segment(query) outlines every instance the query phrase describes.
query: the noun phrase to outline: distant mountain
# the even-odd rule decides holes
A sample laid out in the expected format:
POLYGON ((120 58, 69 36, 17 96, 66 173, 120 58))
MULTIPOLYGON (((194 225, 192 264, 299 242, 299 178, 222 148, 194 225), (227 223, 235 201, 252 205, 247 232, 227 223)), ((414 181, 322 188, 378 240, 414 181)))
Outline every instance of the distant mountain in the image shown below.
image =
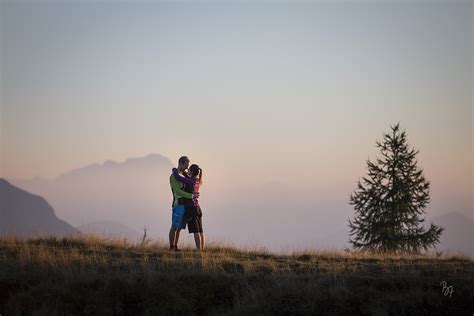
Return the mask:
POLYGON ((40 196, 29 193, 14 186, 4 179, 0 177, 0 233, 13 233, 24 236, 41 235, 67 235, 80 233, 80 232, 64 221, 56 217, 54 209, 50 206, 46 200, 40 196))
POLYGON ((55 179, 58 182, 67 182, 74 178, 91 176, 95 177, 99 175, 105 176, 106 175, 122 171, 123 172, 128 172, 131 168, 135 172, 145 171, 146 172, 150 171, 150 168, 161 168, 165 166, 171 168, 172 164, 168 158, 158 154, 150 154, 144 157, 135 157, 126 159, 124 162, 116 162, 111 160, 107 160, 102 164, 95 163, 87 166, 70 171, 61 175, 55 179))
MULTIPOLYGON (((29 180, 10 180, 16 185, 29 191, 47 198, 59 215, 77 228, 89 223, 106 222, 115 222, 124 223, 131 229, 141 232, 145 225, 149 234, 165 235, 171 222, 171 204, 172 198, 169 186, 169 178, 173 165, 169 159, 159 154, 150 154, 142 157, 129 158, 122 162, 108 160, 101 164, 97 163, 88 165, 65 173, 53 179, 36 178, 29 180)), ((131 232, 123 227, 125 235, 131 232)))
POLYGON ((96 222, 85 224, 78 227, 80 231, 87 234, 91 233, 96 234, 100 236, 106 237, 110 237, 125 238, 130 241, 137 241, 143 236, 143 232, 141 233, 136 230, 125 225, 121 223, 113 221, 100 221, 96 222))

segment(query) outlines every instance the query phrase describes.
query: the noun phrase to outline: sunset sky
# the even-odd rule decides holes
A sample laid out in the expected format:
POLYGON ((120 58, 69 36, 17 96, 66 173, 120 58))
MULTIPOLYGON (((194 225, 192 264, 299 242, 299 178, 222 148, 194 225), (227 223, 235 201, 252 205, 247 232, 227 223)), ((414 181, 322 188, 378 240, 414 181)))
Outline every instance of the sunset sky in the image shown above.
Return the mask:
POLYGON ((235 188, 275 182, 299 189, 307 197, 314 193, 345 202, 356 181, 366 173, 366 159, 374 160, 378 153, 374 143, 398 121, 406 131, 410 145, 420 150, 418 161, 432 185, 433 203, 454 209, 472 210, 473 178, 473 1, 382 1, 288 2, 284 1, 226 2, 186 2, 133 1, 125 2, 73 1, 66 3, 41 1, 25 2, 1 1, 1 176, 8 178, 56 177, 60 174, 89 164, 159 153, 175 162, 183 153, 203 167, 210 188, 235 188))

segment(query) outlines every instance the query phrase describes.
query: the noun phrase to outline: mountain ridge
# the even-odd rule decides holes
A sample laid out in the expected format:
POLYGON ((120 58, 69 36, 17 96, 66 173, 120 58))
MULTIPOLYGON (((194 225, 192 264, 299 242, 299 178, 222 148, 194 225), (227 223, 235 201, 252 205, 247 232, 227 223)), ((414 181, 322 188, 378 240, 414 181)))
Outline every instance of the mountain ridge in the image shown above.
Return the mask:
POLYGON ((3 178, 0 178, 0 233, 12 233, 24 236, 28 236, 40 234, 79 234, 80 232, 67 222, 57 217, 54 210, 45 198, 39 195, 31 193, 23 189, 16 187, 3 178))

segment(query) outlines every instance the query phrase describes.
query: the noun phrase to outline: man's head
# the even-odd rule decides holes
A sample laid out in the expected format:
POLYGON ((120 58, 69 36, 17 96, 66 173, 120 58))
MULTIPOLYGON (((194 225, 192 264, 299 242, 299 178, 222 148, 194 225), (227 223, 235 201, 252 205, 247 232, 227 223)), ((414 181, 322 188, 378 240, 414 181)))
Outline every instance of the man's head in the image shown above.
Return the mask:
POLYGON ((179 158, 178 163, 178 167, 177 169, 181 172, 187 169, 188 169, 190 161, 188 157, 187 156, 183 156, 179 158))

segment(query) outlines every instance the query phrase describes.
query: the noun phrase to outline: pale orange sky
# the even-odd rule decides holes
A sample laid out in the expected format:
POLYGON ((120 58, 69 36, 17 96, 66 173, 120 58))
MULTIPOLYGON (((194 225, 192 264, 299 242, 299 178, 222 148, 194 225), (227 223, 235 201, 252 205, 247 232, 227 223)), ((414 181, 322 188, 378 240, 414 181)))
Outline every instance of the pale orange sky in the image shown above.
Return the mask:
POLYGON ((409 143, 420 151, 419 162, 431 182, 435 201, 455 201, 472 210, 473 177, 472 124, 473 2, 431 3, 286 3, 143 3, 16 3, 2 1, 1 6, 1 57, 2 79, 0 176, 10 178, 55 177, 64 172, 92 163, 160 153, 174 161, 184 153, 204 168, 211 187, 239 187, 276 180, 307 193, 317 191, 329 197, 344 196, 353 189, 358 178, 365 175, 366 159, 376 157, 375 142, 397 122, 407 131, 409 143))

